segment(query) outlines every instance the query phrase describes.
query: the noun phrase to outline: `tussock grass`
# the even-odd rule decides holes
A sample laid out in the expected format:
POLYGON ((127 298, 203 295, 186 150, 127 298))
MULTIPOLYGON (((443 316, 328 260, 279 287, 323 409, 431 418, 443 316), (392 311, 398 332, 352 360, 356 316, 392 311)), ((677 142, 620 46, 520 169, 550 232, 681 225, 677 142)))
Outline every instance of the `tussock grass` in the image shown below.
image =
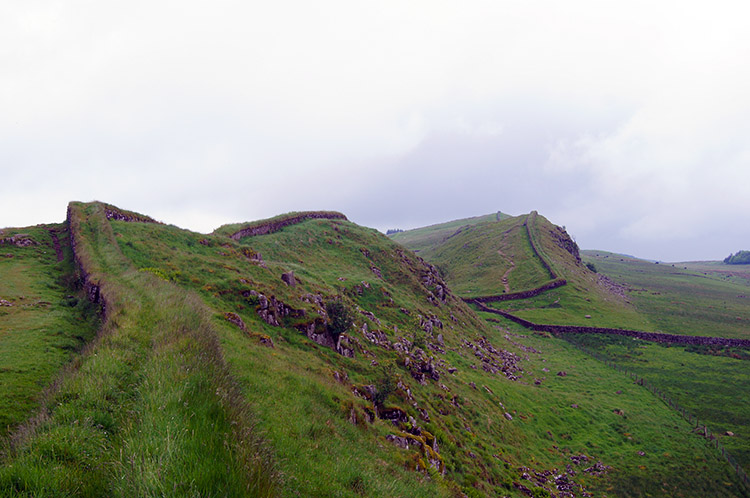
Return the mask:
MULTIPOLYGON (((511 382, 503 376, 487 374, 474 354, 460 347, 461 338, 476 341, 482 334, 495 345, 525 355, 505 338, 505 331, 484 325, 456 299, 438 307, 428 303, 419 277, 420 263, 410 252, 402 255, 382 235, 344 221, 310 220, 272 234, 246 239, 241 244, 221 237, 205 237, 206 244, 197 243, 204 236, 173 228, 112 222, 123 252, 136 266, 180 274, 175 281, 198 294, 216 312, 214 319, 228 363, 269 442, 273 445, 284 480, 284 496, 449 496, 459 490, 469 496, 522 496, 512 483, 521 481, 521 465, 541 469, 564 468, 574 454, 584 453, 616 468, 607 478, 579 477, 599 495, 626 496, 665 495, 663 488, 690 496, 703 496, 731 481, 731 474, 690 428, 644 389, 633 389, 632 381, 557 339, 534 336, 512 339, 542 350, 525 361, 522 382, 511 382), (270 326, 257 317, 255 297, 242 295, 250 290, 262 292, 316 317, 316 307, 303 300, 310 293, 343 298, 350 306, 375 313, 381 325, 358 314, 352 336, 365 340, 357 331, 364 322, 393 339, 397 336, 411 337, 421 332, 415 314, 435 313, 444 323, 445 361, 459 370, 423 386, 412 379, 391 351, 365 344, 370 354, 347 358, 316 344, 292 327, 302 319, 289 318, 279 327, 270 326), (385 441, 385 436, 401 430, 388 422, 365 423, 361 418, 369 403, 353 395, 350 386, 376 383, 382 365, 395 364, 396 378, 409 385, 414 398, 432 417, 427 423, 403 395, 393 395, 388 403, 403 409, 437 438, 447 471, 444 477, 413 471, 416 452, 402 450, 385 441), (227 310, 239 314, 248 329, 247 334, 222 318, 227 310), (249 260, 242 252, 244 246, 262 254, 265 267, 249 260), (293 269, 298 281, 294 289, 281 282, 280 275, 293 269), (268 334, 276 344, 273 349, 258 345, 257 335, 268 334), (347 372, 350 384, 336 382, 332 372, 347 372), (361 417, 356 427, 348 421, 352 407, 361 417), (370 270, 373 265, 383 273, 382 281, 370 270), (554 375, 559 370, 569 371, 565 379, 554 375), (627 420, 613 412, 614 408, 625 411, 627 420), (540 386, 534 385, 533 378, 545 378, 540 386), (512 422, 504 417, 505 410, 513 414, 512 422), (459 408, 449 402, 456 395, 459 408), (636 454, 645 447, 646 457, 636 454), (569 405, 580 403, 578 412, 569 405), (406 316, 399 308, 413 311, 406 316)), ((502 325, 518 332, 513 324, 502 325)))
POLYGON ((47 401, 44 412, 31 424, 6 459, 0 473, 0 494, 7 496, 165 496, 274 496, 278 490, 272 456, 253 430, 252 418, 223 360, 209 313, 197 298, 152 275, 135 270, 120 253, 101 205, 75 205, 71 205, 71 224, 79 235, 75 240, 76 251, 91 280, 99 284, 107 305, 107 317, 101 335, 61 381, 59 389, 47 401))
POLYGON ((16 427, 38 409, 45 390, 53 381, 59 369, 74 358, 84 345, 93 338, 97 326, 96 311, 81 292, 74 289, 72 259, 65 225, 47 225, 4 231, 6 237, 16 232, 27 234, 39 244, 26 247, 18 247, 9 244, 0 246, 0 297, 13 305, 0 307, 0 441, 13 433, 16 427), (61 246, 63 260, 58 262, 49 230, 55 231, 61 246))

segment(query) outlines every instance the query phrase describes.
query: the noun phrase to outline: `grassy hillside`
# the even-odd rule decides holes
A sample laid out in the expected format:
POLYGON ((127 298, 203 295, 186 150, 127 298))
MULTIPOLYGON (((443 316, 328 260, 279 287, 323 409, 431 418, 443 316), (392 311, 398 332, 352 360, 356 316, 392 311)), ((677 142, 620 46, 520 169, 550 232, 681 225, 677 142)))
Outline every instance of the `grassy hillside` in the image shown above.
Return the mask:
MULTIPOLYGON (((550 268, 557 278, 564 278, 568 284, 528 299, 490 303, 491 307, 512 311, 523 318, 539 323, 630 328, 651 331, 655 328, 646 317, 637 313, 628 300, 616 287, 585 267, 577 256, 578 248, 563 229, 552 224, 542 216, 534 213, 498 221, 486 221, 462 228, 447 238, 431 240, 431 245, 423 245, 419 254, 439 268, 449 286, 462 298, 499 295, 529 290, 549 282, 553 279, 550 268), (551 266, 546 268, 543 259, 551 266)), ((411 231, 395 235, 408 237, 411 231)))
MULTIPOLYGON (((278 457, 283 474, 288 478, 284 494, 319 495, 368 495, 429 496, 461 492, 481 495, 523 495, 513 483, 523 483, 521 466, 543 469, 564 468, 572 455, 582 453, 617 463, 618 470, 605 478, 588 477, 591 485, 615 489, 640 465, 648 463, 651 474, 621 496, 638 496, 646 489, 660 490, 665 479, 677 487, 696 486, 705 492, 720 484, 717 475, 732 482, 724 465, 663 406, 648 416, 650 395, 641 389, 624 396, 611 393, 611 378, 595 389, 591 410, 575 425, 558 411, 579 399, 580 385, 569 383, 555 388, 532 383, 532 378, 549 376, 542 370, 546 355, 535 363, 521 360, 526 354, 496 329, 485 326, 453 295, 436 306, 424 284, 429 268, 378 233, 340 220, 309 220, 268 235, 243 239, 239 244, 220 238, 202 238, 181 230, 124 223, 113 223, 124 252, 140 267, 156 269, 179 284, 196 290, 217 313, 227 358, 245 387, 245 394, 278 457), (391 365, 396 382, 409 387, 392 393, 387 404, 390 409, 401 409, 416 422, 423 434, 435 437, 446 475, 442 477, 431 467, 423 450, 399 448, 386 440, 387 435, 405 437, 407 427, 382 420, 366 421, 372 402, 352 393, 353 387, 379 384, 385 375, 381 367, 391 365), (339 297, 360 312, 350 336, 356 355, 350 359, 305 337, 300 331, 315 323, 319 310, 312 295, 325 299, 339 297), (658 441, 665 429, 677 443, 655 442, 667 448, 644 459, 635 453, 624 460, 618 437, 609 424, 618 420, 605 399, 614 395, 640 422, 633 430, 645 441, 658 441), (404 363, 405 355, 394 348, 375 345, 360 330, 366 322, 369 331, 379 331, 382 343, 418 344, 445 365, 438 379, 418 383, 404 363), (496 347, 518 355, 523 369, 523 383, 484 370, 463 339, 476 345, 483 335, 496 347), (665 452, 676 452, 692 463, 681 470, 711 468, 711 481, 683 481, 674 468, 655 471, 665 452), (257 297, 252 290, 306 313, 285 316, 276 327, 259 318, 257 297), (435 317, 445 325, 429 334, 421 327, 418 315, 435 317), (237 313, 248 332, 228 323, 222 316, 227 312, 237 313), (281 282, 281 274, 294 272, 294 287, 281 282), (432 479, 422 482, 418 470, 424 465, 432 479), (562 438, 563 446, 551 442, 548 430, 562 438), (264 335, 273 340, 274 349, 260 344, 264 335), (431 348, 442 347, 444 355, 431 348)), ((559 344, 553 354, 584 361, 581 353, 559 344)), ((593 363, 591 369, 602 380, 612 375, 606 367, 593 363)))
MULTIPOLYGON (((699 262, 659 264, 603 251, 584 251, 584 259, 594 263, 599 270, 627 286, 628 295, 639 312, 646 316, 664 332, 679 334, 746 338, 750 336, 750 299, 750 269, 717 262, 699 262)), ((747 350, 716 347, 665 347, 646 344, 639 341, 578 337, 577 342, 583 342, 628 368, 652 380, 674 399, 704 421, 718 434, 732 432, 736 436, 721 436, 722 442, 746 469, 750 471, 750 406, 746 393, 750 387, 748 364, 750 357, 747 350)))
POLYGON ((640 313, 647 315, 658 329, 668 333, 695 335, 712 335, 726 337, 750 338, 750 269, 743 266, 727 265, 719 262, 660 264, 600 251, 585 251, 586 261, 592 261, 600 271, 626 286, 629 298, 640 313))
POLYGON ((449 286, 462 297, 472 297, 493 295, 529 289, 542 284, 551 279, 549 273, 534 256, 525 226, 527 216, 504 218, 500 221, 489 221, 463 227, 438 243, 422 249, 420 255, 440 268, 449 286))
POLYGON ((432 247, 447 239, 459 230, 464 228, 473 226, 481 223, 493 221, 500 221, 511 216, 500 212, 495 213, 452 221, 415 229, 398 232, 390 235, 391 239, 407 247, 416 252, 432 247))
POLYGON ((746 496, 728 468, 684 420, 631 380, 556 338, 542 335, 521 336, 515 324, 486 322, 453 294, 435 269, 379 233, 339 219, 308 219, 265 235, 234 240, 221 233, 207 236, 160 224, 114 209, 123 216, 109 216, 105 204, 73 204, 69 219, 84 289, 107 308, 101 331, 50 392, 41 417, 29 421, 2 457, 0 496, 553 496, 565 491, 583 497, 586 489, 598 496, 746 496), (353 326, 335 337, 332 318, 344 318, 350 312, 353 326))
POLYGON ((44 388, 54 379, 59 369, 69 361, 94 335, 97 323, 95 309, 76 286, 73 277, 73 264, 68 231, 63 224, 16 229, 5 229, 0 234, 0 240, 6 241, 0 245, 0 408, 0 438, 4 437, 40 406, 44 388))
POLYGON ((42 410, 23 425, 5 447, 0 475, 0 496, 210 496, 215 494, 269 496, 276 494, 276 475, 273 464, 253 430, 249 413, 222 358, 209 312, 197 297, 133 266, 117 247, 105 205, 97 204, 71 204, 68 218, 81 278, 89 295, 105 306, 107 316, 99 335, 60 378, 44 400, 42 410))

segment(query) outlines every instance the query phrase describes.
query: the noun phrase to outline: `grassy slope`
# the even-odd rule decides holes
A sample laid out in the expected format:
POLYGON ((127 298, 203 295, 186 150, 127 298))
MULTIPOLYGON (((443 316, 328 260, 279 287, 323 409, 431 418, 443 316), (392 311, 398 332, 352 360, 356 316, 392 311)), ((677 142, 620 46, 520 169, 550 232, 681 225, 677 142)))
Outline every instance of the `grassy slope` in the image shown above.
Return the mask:
MULTIPOLYGON (((0 468, 0 495, 164 496, 266 495, 275 492, 275 469, 264 444, 258 440, 245 404, 252 406, 257 425, 273 447, 285 496, 442 496, 461 490, 471 496, 522 496, 513 483, 535 487, 521 477, 523 465, 539 470, 566 467, 572 454, 585 453, 616 467, 606 478, 594 478, 580 472, 576 478, 601 496, 735 496, 727 470, 677 416, 628 380, 557 339, 535 336, 509 339, 535 346, 542 353, 525 353, 507 339, 504 331, 484 324, 455 297, 438 307, 429 303, 421 278, 425 270, 420 261, 373 231, 345 222, 309 221, 267 236, 246 239, 243 244, 160 225, 104 221, 100 204, 73 205, 83 255, 110 304, 102 335, 76 363, 47 402, 47 415, 28 425, 26 435, 0 468), (394 352, 369 344, 351 360, 310 341, 291 326, 305 318, 285 320, 279 328, 259 320, 250 288, 272 295, 313 316, 316 306, 303 301, 304 294, 341 295, 346 302, 378 315, 381 325, 359 315, 356 323, 383 330, 392 341, 397 335, 434 343, 435 339, 420 332, 416 313, 437 315, 445 324, 446 355, 435 354, 458 370, 421 386, 399 364, 394 352), (421 452, 399 449, 384 440, 398 429, 383 420, 370 425, 362 420, 368 402, 352 395, 350 383, 361 385, 377 381, 383 373, 371 360, 395 367, 396 376, 410 386, 415 402, 430 413, 431 421, 425 423, 402 391, 392 395, 387 404, 403 408, 437 438, 447 477, 411 471, 421 452), (483 371, 472 351, 460 345, 462 338, 476 342, 481 334, 496 346, 528 356, 520 383, 483 371), (222 318, 225 311, 236 311, 248 326, 248 334, 222 318), (294 289, 280 282, 280 273, 293 269, 299 281, 294 289), (266 261, 264 268, 246 257, 259 250, 266 261), (273 350, 258 343, 265 333, 276 342, 273 350), (349 383, 334 381, 333 370, 349 374, 349 383), (352 407, 359 417, 357 426, 348 422, 352 407), (383 281, 374 274, 371 265, 382 271, 383 281), (569 372, 566 377, 554 376, 557 369, 569 372), (625 417, 612 413, 614 407, 625 411, 625 417), (502 415, 506 410, 514 415, 511 422, 502 415)), ((367 345, 364 337, 353 331, 351 335, 367 345)))
MULTIPOLYGON (((550 276, 532 250, 525 226, 527 215, 504 219, 499 222, 485 222, 466 227, 451 237, 440 239, 421 239, 421 256, 439 267, 449 285, 456 293, 465 298, 503 294, 505 290, 502 279, 506 274, 511 292, 526 290, 542 285, 550 280, 550 276)), ((532 228, 537 235, 539 248, 552 263, 556 272, 568 281, 567 285, 526 300, 492 303, 491 306, 511 311, 526 319, 542 323, 631 328, 650 331, 655 329, 650 321, 640 314, 624 299, 611 293, 599 283, 598 276, 576 261, 575 257, 556 242, 559 230, 542 216, 536 216, 532 228)), ((407 248, 417 247, 407 237, 407 248)), ((399 235, 411 235, 409 231, 399 235)))
MULTIPOLYGON (((534 416, 524 422, 541 433, 544 428, 551 428, 552 436, 547 435, 548 452, 556 446, 564 450, 578 446, 593 454, 605 454, 614 469, 608 478, 594 483, 594 496, 750 496, 736 478, 729 467, 705 441, 691 432, 691 426, 649 392, 630 379, 574 348, 564 340, 533 333, 521 342, 542 351, 542 355, 533 355, 536 375, 548 377, 542 385, 547 389, 523 401, 524 408, 534 416), (554 374, 563 370, 568 374, 561 378, 554 374), (546 374, 540 370, 545 367, 551 370, 546 374), (618 409, 625 415, 615 414, 618 409)), ((513 324, 505 322, 505 326, 522 334, 527 333, 513 324)))
POLYGON ((720 438, 721 442, 743 467, 746 471, 750 473, 750 400, 747 396, 750 386, 750 372, 747 359, 710 355, 706 349, 697 347, 666 346, 629 339, 606 337, 571 336, 570 340, 577 342, 610 358, 621 366, 644 377, 705 424, 720 438), (724 436, 726 431, 733 432, 735 436, 724 436))
POLYGON ((419 453, 397 449, 383 439, 397 430, 389 423, 351 425, 347 420, 352 406, 361 415, 369 403, 352 395, 350 387, 332 380, 333 371, 345 371, 354 385, 376 382, 381 370, 370 363, 373 359, 382 364, 396 364, 395 354, 373 345, 352 360, 311 342, 292 327, 271 327, 256 317, 256 300, 241 293, 253 289, 275 297, 312 315, 314 307, 302 300, 303 294, 342 295, 347 302, 376 314, 382 325, 367 320, 371 329, 381 329, 392 339, 398 335, 419 336, 417 319, 398 310, 402 307, 422 314, 435 313, 443 320, 448 363, 459 369, 455 375, 444 375, 440 381, 449 391, 431 382, 422 387, 397 365, 397 376, 410 387, 419 406, 428 410, 432 422, 426 423, 403 396, 394 394, 389 403, 403 408, 438 439, 448 478, 469 494, 520 495, 511 483, 520 481, 518 467, 526 465, 544 469, 564 467, 570 454, 585 452, 618 467, 609 478, 590 482, 596 489, 622 496, 659 495, 665 480, 672 489, 687 489, 684 496, 701 496, 715 489, 724 490, 723 480, 732 480, 701 439, 690 435, 688 426, 641 389, 633 389, 626 378, 612 378, 613 372, 556 339, 529 339, 545 353, 525 364, 524 384, 469 367, 480 363, 459 344, 462 337, 473 341, 483 333, 498 347, 515 350, 501 331, 481 325, 459 302, 437 308, 428 303, 414 271, 420 268, 419 262, 375 232, 346 222, 315 220, 288 227, 275 234, 245 239, 241 245, 221 238, 207 237, 208 246, 197 242, 202 237, 176 228, 113 223, 124 253, 139 267, 157 268, 183 286, 196 290, 216 313, 226 354, 269 440, 273 444, 286 479, 285 495, 347 495, 432 496, 448 493, 451 488, 407 470, 419 453), (221 312, 236 311, 249 328, 249 335, 224 321, 221 312), (264 255, 265 269, 249 260, 241 251, 245 246, 264 255), (281 283, 280 274, 292 269, 300 281, 294 289, 281 283), (639 457, 623 433, 628 432, 648 450, 645 457, 639 457), (582 383, 586 385, 587 408, 577 412, 568 407, 581 401, 582 383), (266 333, 276 342, 273 350, 260 345, 257 338, 266 333), (612 413, 614 402, 633 419, 623 425, 620 416, 612 413), (555 368, 582 369, 563 379, 554 376, 555 368), (513 422, 504 419, 500 401, 514 414, 513 422), (360 295, 355 290, 364 280, 371 286, 360 295), (369 267, 380 268, 385 280, 378 279, 369 267), (532 385, 532 377, 549 379, 540 386, 532 385), (553 369, 551 374, 541 372, 545 359, 553 369), (460 410, 447 402, 458 395, 460 410), (665 451, 675 458, 662 466, 665 451), (450 311, 458 317, 461 325, 450 322, 450 311), (632 484, 627 478, 635 473, 638 477, 632 484), (613 394, 619 385, 625 394, 613 394), (392 305, 383 290, 395 301, 392 305))
POLYGON ((417 252, 435 246, 455 233, 459 229, 485 222, 503 220, 510 216, 499 212, 491 214, 457 220, 391 234, 389 237, 393 240, 417 252))
MULTIPOLYGON (((664 331, 677 334, 710 335, 747 338, 750 303, 744 296, 749 294, 748 269, 716 262, 659 264, 601 251, 585 251, 585 257, 596 264, 598 270, 628 285, 630 298, 639 311, 646 315, 664 331)), ((718 348, 682 347, 665 347, 646 344, 639 341, 595 340, 587 339, 588 346, 608 355, 619 363, 652 381, 678 402, 707 423, 712 430, 720 434, 731 430, 737 437, 722 437, 722 444, 750 471, 750 405, 747 395, 750 385, 748 366, 750 355, 747 351, 718 348)))
POLYGON ((719 263, 691 263, 659 264, 600 251, 585 251, 586 260, 593 262, 601 272, 626 285, 629 296, 637 310, 647 316, 661 331, 678 334, 750 338, 750 281, 747 268, 719 263))
POLYGON ((452 289, 463 297, 471 297, 503 294, 505 290, 502 280, 507 271, 511 270, 507 275, 509 287, 512 292, 533 288, 550 280, 549 274, 534 257, 524 224, 527 216, 520 216, 496 221, 485 222, 463 228, 460 232, 429 247, 424 247, 420 255, 440 268, 444 273, 447 282, 452 289))
POLYGON ((274 472, 260 442, 254 437, 248 413, 223 363, 209 315, 198 299, 146 272, 140 272, 119 252, 102 204, 72 204, 71 223, 77 242, 77 252, 107 301, 107 318, 100 336, 60 380, 58 388, 50 394, 40 415, 26 423, 0 468, 0 496, 208 496, 220 494, 269 496, 275 494, 274 472))
POLYGON ((531 228, 538 234, 540 249, 558 274, 568 281, 567 285, 544 293, 532 299, 514 302, 498 303, 497 307, 515 312, 523 318, 539 323, 625 328, 648 331, 653 331, 654 327, 648 317, 637 312, 627 299, 612 293, 604 286, 600 284, 598 276, 576 261, 575 257, 558 243, 559 230, 543 216, 537 216, 535 225, 531 228))
MULTIPOLYGON (((616 280, 644 291, 628 293, 625 300, 613 295, 599 285, 597 276, 575 262, 573 257, 556 243, 552 235, 554 228, 545 219, 538 217, 538 231, 543 253, 552 261, 557 272, 568 280, 569 284, 531 299, 492 304, 497 307, 510 310, 525 318, 541 323, 575 324, 629 328, 651 331, 660 329, 666 332, 732 336, 741 338, 747 330, 738 318, 747 314, 746 299, 749 275, 743 268, 711 263, 685 263, 678 268, 631 260, 630 266, 611 255, 594 260, 597 266, 616 280)), ((731 430, 737 434, 748 434, 747 419, 748 408, 744 402, 747 384, 743 361, 733 358, 723 358, 714 362, 712 357, 689 352, 682 348, 664 348, 652 345, 646 350, 660 353, 660 359, 630 358, 624 365, 670 392, 674 399, 704 420, 717 431, 731 430)), ((463 264, 457 248, 491 246, 475 232, 466 231, 439 246, 421 251, 429 260, 451 243, 457 256, 452 260, 432 260, 444 268, 463 264)), ((724 440, 728 449, 746 465, 747 441, 743 436, 724 440)), ((453 284, 458 288, 466 288, 475 282, 460 280, 469 274, 459 274, 459 280, 453 284)), ((498 246, 512 238, 509 232, 496 237, 498 246)), ((469 261, 479 259, 473 251, 462 256, 469 261)), ((508 266, 500 263, 495 275, 505 272, 508 266)), ((607 339, 587 338, 592 346, 607 339)), ((488 259, 494 256, 485 248, 488 259)), ((523 246, 516 238, 516 247, 523 246)))
POLYGON ((68 233, 64 225, 50 225, 16 229, 6 229, 0 238, 9 237, 18 233, 27 234, 39 244, 21 248, 10 244, 0 246, 0 298, 13 304, 0 307, 0 438, 5 437, 10 429, 26 419, 39 405, 43 388, 50 383, 61 366, 68 362, 83 345, 93 337, 96 327, 93 309, 81 294, 72 289, 73 268, 68 233), (56 231, 63 253, 63 261, 58 261, 49 230, 56 231))

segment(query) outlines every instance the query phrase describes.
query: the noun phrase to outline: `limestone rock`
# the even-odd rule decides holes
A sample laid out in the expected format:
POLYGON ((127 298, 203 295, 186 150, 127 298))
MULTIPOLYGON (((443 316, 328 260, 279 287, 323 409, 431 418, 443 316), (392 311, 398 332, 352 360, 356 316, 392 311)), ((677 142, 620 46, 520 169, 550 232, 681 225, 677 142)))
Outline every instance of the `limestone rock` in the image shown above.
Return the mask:
POLYGON ((288 271, 290 272, 284 273, 281 276, 282 281, 289 286, 294 287, 296 286, 296 279, 293 271, 288 271))

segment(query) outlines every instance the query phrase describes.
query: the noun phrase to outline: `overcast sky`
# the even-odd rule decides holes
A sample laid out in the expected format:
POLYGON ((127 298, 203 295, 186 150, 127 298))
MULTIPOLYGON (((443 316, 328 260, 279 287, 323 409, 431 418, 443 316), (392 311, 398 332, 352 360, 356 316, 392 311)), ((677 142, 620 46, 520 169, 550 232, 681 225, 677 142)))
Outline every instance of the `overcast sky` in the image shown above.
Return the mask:
POLYGON ((330 209, 344 212, 352 221, 380 229, 413 227, 498 211, 518 215, 534 210, 569 230, 582 248, 603 249, 668 261, 718 259, 750 245, 750 5, 744 0, 730 2, 565 0, 417 1, 163 1, 96 2, 76 0, 8 0, 0 3, 0 227, 62 221, 68 200, 102 200, 189 229, 206 232, 224 223, 258 219, 293 210, 330 209))

